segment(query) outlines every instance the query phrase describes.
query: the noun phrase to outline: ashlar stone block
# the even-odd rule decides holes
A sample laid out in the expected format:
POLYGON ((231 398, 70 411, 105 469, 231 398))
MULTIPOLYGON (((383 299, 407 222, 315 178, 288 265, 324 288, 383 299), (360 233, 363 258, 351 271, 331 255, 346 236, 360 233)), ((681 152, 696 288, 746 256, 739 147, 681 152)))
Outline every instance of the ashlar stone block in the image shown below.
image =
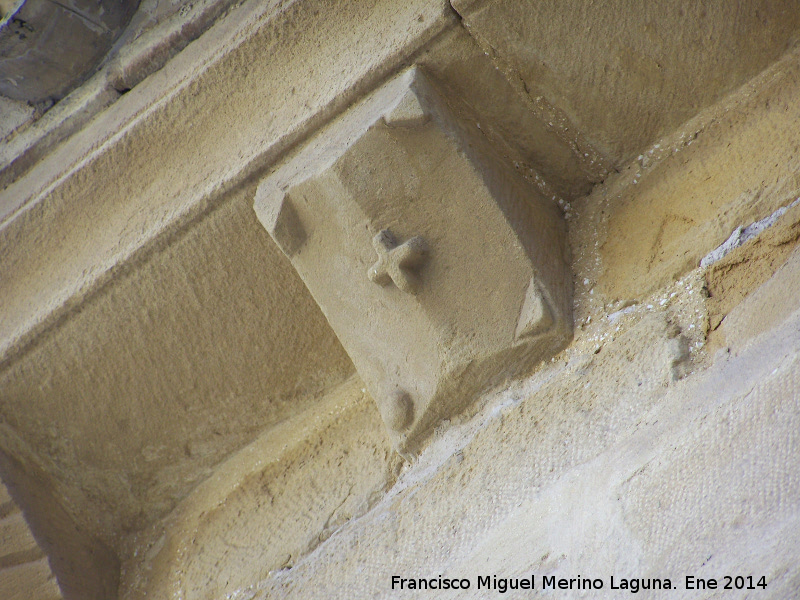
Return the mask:
POLYGON ((571 277, 568 266, 565 227, 558 209, 488 145, 477 120, 456 119, 449 107, 460 99, 447 96, 416 67, 395 78, 349 110, 291 156, 260 183, 254 204, 258 217, 297 270, 342 343, 379 408, 395 447, 402 453, 414 453, 437 423, 463 410, 480 391, 560 351, 571 337, 571 277))

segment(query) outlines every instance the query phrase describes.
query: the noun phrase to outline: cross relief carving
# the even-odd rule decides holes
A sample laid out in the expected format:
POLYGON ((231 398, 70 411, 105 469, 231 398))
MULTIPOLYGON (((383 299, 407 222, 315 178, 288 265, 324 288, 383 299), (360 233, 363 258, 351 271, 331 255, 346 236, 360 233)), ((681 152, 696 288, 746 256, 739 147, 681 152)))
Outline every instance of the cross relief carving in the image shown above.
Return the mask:
POLYGON ((383 286, 393 283, 403 292, 413 295, 417 293, 419 286, 419 280, 416 272, 425 261, 428 253, 427 244, 421 236, 415 236, 403 243, 398 245, 396 238, 388 229, 384 229, 374 236, 372 243, 378 256, 377 262, 368 271, 368 276, 371 281, 383 286))
POLYGON ((343 345, 382 416, 393 444, 404 456, 416 453, 440 421, 457 414, 488 384, 500 376, 511 377, 561 349, 571 336, 571 276, 566 258, 566 229, 558 209, 497 155, 468 113, 454 114, 442 91, 417 67, 394 78, 340 116, 261 182, 254 205, 260 220, 295 267, 343 345))

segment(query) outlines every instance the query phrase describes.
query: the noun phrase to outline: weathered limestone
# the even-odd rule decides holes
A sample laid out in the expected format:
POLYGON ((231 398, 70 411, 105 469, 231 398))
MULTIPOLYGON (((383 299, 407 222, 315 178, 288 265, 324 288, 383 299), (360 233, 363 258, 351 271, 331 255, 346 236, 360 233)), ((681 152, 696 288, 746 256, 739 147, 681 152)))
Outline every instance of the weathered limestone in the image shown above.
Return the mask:
POLYGON ((763 219, 800 197, 800 154, 797 150, 800 115, 800 53, 794 49, 737 91, 660 140, 617 174, 611 176, 587 198, 576 203, 576 210, 592 212, 586 233, 596 236, 605 272, 592 282, 611 300, 634 301, 697 266, 705 255, 723 243, 735 228, 763 219))
POLYGON ((21 461, 2 450, 0 454, 0 472, 8 485, 15 501, 22 509, 25 519, 38 546, 47 556, 47 560, 38 558, 34 552, 29 555, 31 562, 25 563, 19 560, 25 556, 8 557, 11 564, 17 564, 10 574, 13 581, 24 577, 29 583, 21 591, 21 598, 38 598, 33 592, 41 593, 43 600, 58 597, 57 588, 67 600, 82 598, 89 600, 103 600, 115 595, 119 578, 119 563, 115 554, 111 549, 86 535, 64 508, 49 479, 33 464, 28 463, 23 456, 21 461), (57 586, 48 572, 50 568, 57 579, 57 586))
MULTIPOLYGON (((622 1, 270 0, 146 1, 118 51, 95 77, 43 116, 18 109, 0 146, 0 446, 0 475, 21 491, 20 504, 66 598, 231 599, 393 597, 386 573, 530 573, 675 576, 702 565, 702 574, 761 570, 771 581, 761 600, 793 597, 798 582, 797 294, 796 211, 705 273, 696 264, 734 231, 795 202, 798 192, 798 53, 776 60, 798 32, 798 7, 786 0, 706 4, 658 1, 633 10, 622 1), (533 376, 509 386, 502 380, 535 365, 533 376), (571 257, 560 255, 568 232, 571 257), (253 211, 254 199, 272 238, 253 211)), ((25 566, 43 574, 42 559, 25 566)))
MULTIPOLYGON (((190 3, 176 3, 169 0, 143 0, 130 22, 91 78, 60 100, 41 117, 30 123, 38 113, 26 119, 0 120, 0 140, 13 131, 11 136, 0 144, 0 190, 21 176, 63 141, 86 126, 88 122, 120 98, 122 94, 162 68, 168 60, 208 29, 229 8, 233 0, 197 0, 190 3)), ((0 96, 0 104, 6 104, 0 96)))
POLYGON ((0 370, 0 437, 5 451, 52 477, 55 490, 85 534, 113 548, 122 542, 123 532, 135 531, 165 515, 230 452, 240 449, 261 432, 316 403, 318 395, 351 375, 352 365, 305 288, 251 212, 253 187, 231 194, 220 207, 167 247, 152 252, 138 268, 116 278, 114 284, 83 304, 80 312, 52 331, 29 352, 0 370), (304 314, 298 323, 291 314, 304 314))
POLYGON ((44 553, 35 540, 20 508, 10 495, 6 486, 0 483, 0 589, 7 600, 27 600, 34 598, 45 600, 60 600, 62 596, 44 553))
POLYGON ((269 164, 382 76, 394 64, 456 23, 441 3, 411 2, 400 11, 386 1, 367 14, 358 6, 321 5, 317 1, 290 5, 252 2, 213 28, 201 42, 140 84, 2 191, 0 237, 0 339, 0 446, 56 493, 36 509, 45 521, 63 513, 79 534, 57 531, 51 547, 64 549, 54 568, 60 582, 71 573, 82 573, 84 598, 119 579, 118 562, 127 534, 160 520, 225 457, 279 421, 308 408, 320 394, 352 373, 352 365, 316 306, 252 212, 252 188, 246 178, 269 164), (100 549, 106 562, 98 572, 90 554, 67 551, 71 544, 100 549), (358 20, 348 39, 328 25, 338 18, 358 20), (306 88, 287 75, 304 66, 314 54, 306 88), (273 43, 297 61, 275 62, 263 49, 273 43), (232 83, 232 73, 261 83, 232 83), (342 49, 360 47, 363 53, 353 56, 342 49), (260 97, 261 108, 248 102, 260 97))
POLYGON ((138 5, 138 0, 73 0, 67 5, 61 3, 36 0, 23 0, 9 7, 8 14, 0 14, 0 95, 32 103, 61 98, 74 87, 97 65, 120 34, 138 5))
POLYGON ((577 128, 595 149, 612 164, 619 167, 701 110, 717 101, 778 58, 794 40, 800 23, 800 13, 794 0, 754 0, 746 2, 699 3, 694 1, 657 0, 634 6, 626 0, 606 1, 600 4, 577 0, 543 2, 538 0, 452 0, 452 4, 470 31, 510 74, 518 78, 534 102, 556 107, 549 120, 554 127, 577 128))
MULTIPOLYGON (((606 338, 602 351, 593 354, 585 339, 525 383, 491 397, 477 418, 456 423, 439 437, 385 499, 369 513, 289 571, 276 572, 258 585, 257 600, 320 594, 337 599, 355 596, 403 597, 389 589, 390 574, 472 576, 472 590, 455 597, 480 598, 486 594, 475 590, 475 574, 492 573, 509 577, 533 573, 572 577, 588 573, 605 578, 605 588, 591 597, 618 599, 620 592, 608 590, 608 576, 669 577, 682 584, 684 574, 706 575, 749 569, 765 574, 770 582, 762 597, 774 600, 793 597, 799 570, 793 559, 798 549, 797 516, 799 480, 797 475, 798 411, 796 376, 800 367, 797 303, 793 315, 746 351, 722 360, 680 382, 669 382, 669 366, 674 357, 667 324, 688 301, 697 301, 703 278, 691 277, 664 291, 681 290, 670 306, 639 306, 609 327, 606 319, 591 331, 606 338)), ((711 598, 681 590, 651 594, 654 598, 711 598)), ((680 327, 695 332, 703 315, 690 316, 680 327)), ((530 598, 552 597, 538 589, 530 598)))
POLYGON ((34 117, 34 108, 23 102, 13 100, 0 96, 0 112, 4 116, 0 121, 0 141, 21 126, 30 122, 34 117))
POLYGON ((560 350, 571 336, 571 287, 564 227, 557 207, 503 161, 481 136, 479 122, 455 119, 446 100, 416 67, 384 86, 321 133, 261 184, 254 205, 259 218, 295 267, 345 347, 379 407, 396 446, 403 452, 418 446, 422 435, 464 407, 478 390, 560 350))
POLYGON ((356 375, 321 398, 317 404, 274 427, 220 465, 214 474, 192 491, 168 517, 126 539, 124 577, 120 585, 120 596, 128 600, 151 600, 164 597, 167 591, 182 592, 188 600, 216 600, 231 596, 272 572, 291 568, 353 518, 364 515, 395 483, 403 460, 392 450, 375 406, 356 375))
POLYGON ((710 267, 706 272, 706 284, 709 296, 707 304, 709 309, 710 351, 727 348, 737 352, 754 338, 780 323, 799 308, 800 297, 786 291, 800 289, 800 254, 797 249, 800 244, 800 206, 796 206, 781 217, 771 228, 710 267))

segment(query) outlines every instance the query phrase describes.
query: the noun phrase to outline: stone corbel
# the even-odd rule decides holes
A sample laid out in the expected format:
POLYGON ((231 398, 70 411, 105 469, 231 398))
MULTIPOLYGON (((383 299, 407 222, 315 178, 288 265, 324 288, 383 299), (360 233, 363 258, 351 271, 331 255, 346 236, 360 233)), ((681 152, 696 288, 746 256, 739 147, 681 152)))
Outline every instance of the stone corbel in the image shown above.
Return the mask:
POLYGON ((571 278, 567 261, 565 226, 558 210, 492 148, 476 123, 454 118, 448 99, 417 67, 409 69, 370 95, 318 134, 260 184, 254 205, 259 219, 298 272, 335 331, 380 410, 394 445, 402 453, 416 453, 428 433, 441 421, 461 411, 482 389, 555 354, 571 339, 571 278))

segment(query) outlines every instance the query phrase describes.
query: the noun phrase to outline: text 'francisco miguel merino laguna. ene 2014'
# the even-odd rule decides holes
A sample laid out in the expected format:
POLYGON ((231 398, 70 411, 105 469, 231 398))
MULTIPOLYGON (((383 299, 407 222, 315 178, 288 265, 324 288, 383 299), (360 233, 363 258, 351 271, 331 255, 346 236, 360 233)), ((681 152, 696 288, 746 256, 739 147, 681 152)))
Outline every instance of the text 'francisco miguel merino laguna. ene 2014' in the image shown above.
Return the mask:
MULTIPOLYGON (((555 590, 597 590, 606 588, 606 581, 602 578, 581 577, 580 575, 574 578, 558 578, 554 576, 543 575, 539 577, 540 585, 536 585, 537 576, 514 578, 499 577, 495 575, 477 576, 474 589, 495 591, 502 593, 512 590, 528 589, 555 590)), ((391 579, 391 590, 465 590, 474 587, 472 578, 446 577, 441 576, 430 578, 409 578, 393 575, 391 579)), ((667 590, 676 589, 669 578, 628 578, 611 576, 608 582, 608 589, 626 590, 632 593, 637 593, 641 590, 667 590)))

